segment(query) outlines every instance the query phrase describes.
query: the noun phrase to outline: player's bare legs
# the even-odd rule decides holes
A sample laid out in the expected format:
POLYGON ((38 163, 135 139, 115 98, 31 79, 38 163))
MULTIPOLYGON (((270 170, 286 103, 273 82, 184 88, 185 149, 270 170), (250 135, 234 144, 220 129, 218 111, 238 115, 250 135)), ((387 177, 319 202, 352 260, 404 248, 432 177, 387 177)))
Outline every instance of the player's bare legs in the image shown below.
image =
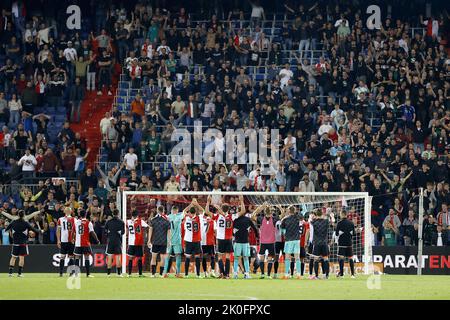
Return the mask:
MULTIPOLYGON (((10 258, 9 267, 9 277, 12 277, 14 268, 16 263, 17 258, 13 256, 10 258)), ((19 268, 20 270, 20 267, 19 268)))
POLYGON ((116 262, 116 268, 117 274, 118 276, 122 276, 121 259, 121 255, 116 255, 108 254, 107 259, 107 272, 108 276, 110 275, 112 267, 113 261, 115 258, 116 262))
POLYGON ((84 257, 84 264, 86 271, 86 276, 89 277, 94 277, 94 276, 90 274, 90 256, 89 254, 85 254, 84 257))

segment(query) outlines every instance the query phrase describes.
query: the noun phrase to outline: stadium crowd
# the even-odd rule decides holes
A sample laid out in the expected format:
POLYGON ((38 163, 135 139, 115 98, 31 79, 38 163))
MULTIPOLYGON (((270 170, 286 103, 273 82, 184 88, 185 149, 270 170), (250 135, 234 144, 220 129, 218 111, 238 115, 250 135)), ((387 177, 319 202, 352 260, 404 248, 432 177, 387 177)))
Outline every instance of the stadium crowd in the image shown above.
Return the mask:
MULTIPOLYGON (((397 12, 383 18, 381 29, 369 30, 362 12, 349 6, 326 4, 322 1, 299 5, 292 1, 284 2, 280 37, 264 34, 267 11, 258 1, 243 4, 221 16, 205 11, 205 22, 195 23, 189 8, 151 6, 147 1, 139 1, 131 8, 98 5, 94 27, 86 32, 65 32, 61 26, 66 21, 54 21, 47 15, 24 15, 23 7, 15 5, 2 11, 0 19, 0 54, 5 60, 0 66, 0 150, 2 194, 2 210, 13 215, 21 207, 28 213, 42 210, 32 221, 46 232, 40 237, 31 232, 29 243, 56 243, 56 220, 62 215, 62 206, 83 207, 89 211, 98 237, 104 239, 103 226, 116 207, 116 188, 135 190, 161 190, 324 191, 368 191, 372 197, 372 228, 376 236, 375 243, 386 245, 413 245, 417 243, 417 211, 420 187, 425 189, 424 245, 446 245, 450 240, 450 193, 448 160, 450 124, 450 62, 445 40, 449 41, 449 14, 445 11, 426 18, 421 10, 397 12), (201 125, 223 131, 214 143, 222 143, 227 129, 276 128, 281 132, 281 164, 268 172, 260 166, 216 165, 173 165, 167 170, 151 163, 166 161, 174 142, 169 140, 175 128, 192 126, 195 120, 203 121, 201 125), (138 92, 125 110, 115 105, 100 122, 108 166, 89 167, 85 161, 89 152, 85 138, 71 129, 71 123, 79 121, 79 109, 86 90, 97 91, 98 95, 112 95, 112 70, 116 62, 120 64, 131 87, 138 92), (57 109, 65 104, 67 108, 66 120, 56 137, 49 135, 48 128, 52 115, 35 111, 47 107, 57 109), (255 80, 254 74, 258 67, 265 67, 264 79, 255 80)), ((1 243, 9 244, 8 234, 3 231, 9 220, 0 218, 1 243)))

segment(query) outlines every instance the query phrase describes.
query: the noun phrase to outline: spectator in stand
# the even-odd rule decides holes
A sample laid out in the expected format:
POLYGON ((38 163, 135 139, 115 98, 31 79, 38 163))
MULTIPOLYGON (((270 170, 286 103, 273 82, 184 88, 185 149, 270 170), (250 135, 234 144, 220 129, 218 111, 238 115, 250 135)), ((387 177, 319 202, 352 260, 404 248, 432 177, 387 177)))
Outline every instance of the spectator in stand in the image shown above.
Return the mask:
POLYGON ((74 122, 79 123, 80 121, 81 104, 85 94, 85 89, 83 85, 81 83, 81 78, 77 77, 74 84, 70 87, 70 97, 71 107, 70 118, 70 122, 74 122))

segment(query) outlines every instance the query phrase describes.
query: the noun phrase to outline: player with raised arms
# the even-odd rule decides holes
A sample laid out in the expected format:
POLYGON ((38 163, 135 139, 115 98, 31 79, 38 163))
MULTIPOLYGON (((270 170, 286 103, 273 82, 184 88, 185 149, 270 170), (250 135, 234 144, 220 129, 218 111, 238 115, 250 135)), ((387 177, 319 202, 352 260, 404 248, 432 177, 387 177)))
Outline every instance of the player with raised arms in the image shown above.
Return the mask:
POLYGON ((9 277, 12 277, 17 257, 19 257, 18 277, 23 277, 22 273, 26 256, 28 255, 28 247, 27 242, 28 238, 28 234, 30 230, 36 233, 43 233, 43 230, 40 230, 33 227, 26 221, 24 219, 26 213, 22 210, 18 211, 17 219, 14 220, 6 227, 5 232, 11 231, 13 241, 11 257, 9 264, 9 277))
MULTIPOLYGON (((306 256, 306 244, 309 243, 310 226, 309 223, 302 214, 299 215, 300 223, 299 221, 300 233, 300 253, 301 267, 300 276, 303 277, 305 268, 305 264, 306 264, 308 260, 306 256)), ((293 270, 291 270, 291 275, 293 275, 293 270)), ((313 269, 313 267, 310 268, 313 269)))
POLYGON ((206 208, 210 206, 211 200, 211 196, 208 196, 204 214, 200 216, 201 220, 202 240, 202 267, 206 278, 209 274, 212 277, 216 277, 215 272, 215 251, 216 237, 215 222, 210 213, 206 208), (208 269, 207 262, 210 262, 211 271, 208 275, 208 269))
POLYGON ((141 219, 137 210, 132 210, 132 218, 127 220, 126 226, 127 228, 128 241, 128 245, 127 254, 129 258, 128 263, 128 277, 131 277, 132 272, 133 260, 135 258, 137 258, 139 277, 143 277, 142 270, 143 269, 142 264, 143 253, 144 239, 144 229, 149 227, 145 221, 141 219))
POLYGON ((77 266, 80 266, 79 260, 84 256, 84 264, 86 271, 86 277, 94 277, 90 273, 90 262, 89 258, 92 253, 90 238, 92 236, 95 240, 97 244, 100 243, 94 230, 92 222, 87 219, 85 210, 79 210, 79 219, 75 220, 74 228, 75 234, 75 247, 74 252, 77 266))
MULTIPOLYGON (((157 214, 149 222, 148 246, 151 250, 152 255, 151 260, 151 277, 155 277, 156 269, 157 256, 160 255, 161 263, 165 262, 167 255, 167 247, 171 243, 167 241, 170 240, 171 224, 167 217, 164 213, 164 208, 161 204, 157 209, 157 214)), ((164 266, 160 265, 160 274, 162 275, 164 270, 164 266)))
POLYGON ((274 217, 272 213, 271 207, 265 202, 264 204, 256 209, 252 215, 252 221, 257 219, 259 227, 260 241, 260 245, 259 256, 260 262, 261 278, 265 278, 265 252, 268 251, 268 262, 267 275, 271 280, 271 273, 275 255, 276 229, 276 224, 278 220, 278 217, 274 217), (262 216, 257 216, 263 209, 265 214, 262 216))
MULTIPOLYGON (((291 265, 291 255, 293 255, 296 269, 297 273, 297 278, 301 277, 300 271, 301 267, 300 254, 300 241, 299 237, 300 233, 300 215, 296 213, 296 208, 293 206, 291 206, 287 209, 288 215, 281 220, 281 229, 284 235, 285 239, 284 249, 285 257, 285 274, 284 278, 287 279, 291 277, 290 271, 291 265)), ((283 209, 283 215, 285 214, 285 210, 283 209)))
POLYGON ((341 219, 337 224, 335 232, 335 235, 337 239, 338 251, 338 257, 340 270, 336 277, 343 277, 344 273, 344 266, 345 258, 349 259, 348 260, 351 272, 351 278, 355 278, 355 269, 354 265, 352 245, 353 237, 355 233, 355 228, 354 223, 347 218, 347 212, 343 209, 340 214, 341 219))
POLYGON ((60 250, 59 273, 60 277, 64 276, 63 275, 65 258, 69 258, 68 266, 74 265, 74 249, 75 245, 74 243, 75 239, 75 235, 74 231, 75 220, 72 214, 72 209, 69 207, 64 207, 64 216, 59 218, 57 222, 57 230, 56 234, 57 238, 57 245, 60 250))
POLYGON ((200 279, 201 252, 202 254, 201 245, 201 225, 200 214, 204 214, 204 209, 199 205, 196 198, 193 198, 190 204, 184 209, 183 213, 185 217, 183 226, 184 226, 185 257, 185 276, 188 277, 189 275, 189 269, 191 257, 194 256, 195 258, 196 274, 200 279))
MULTIPOLYGON (((233 250, 233 215, 231 212, 229 204, 224 204, 220 206, 216 204, 214 206, 218 212, 212 216, 216 222, 217 236, 218 258, 218 263, 220 272, 222 278, 229 278, 230 270, 230 257, 233 250), (223 259, 225 256, 225 266, 223 263, 223 259)), ((208 203, 205 209, 208 215, 210 215, 209 206, 208 203)), ((239 216, 245 214, 245 208, 238 213, 239 216)))
POLYGON ((314 269, 315 277, 312 279, 319 279, 318 275, 319 273, 319 262, 323 263, 322 264, 322 269, 326 279, 328 279, 329 273, 329 260, 328 231, 330 226, 330 222, 326 213, 327 212, 322 212, 322 209, 317 209, 315 213, 315 218, 311 223, 314 229, 313 246, 314 265, 314 269))
POLYGON ((121 262, 122 248, 122 237, 125 233, 125 224, 119 217, 120 213, 118 209, 113 209, 113 217, 105 223, 105 227, 104 228, 107 239, 106 256, 107 254, 107 276, 109 277, 111 273, 113 258, 116 257, 116 269, 118 277, 123 277, 122 272, 121 262))
MULTIPOLYGON (((274 270, 274 278, 278 278, 278 273, 279 261, 280 257, 285 255, 284 249, 285 243, 285 241, 281 226, 281 222, 282 218, 286 215, 285 209, 280 205, 275 206, 279 209, 279 215, 275 225, 276 229, 275 238, 275 249, 274 270)), ((276 209, 271 209, 274 210, 276 209)))
POLYGON ((175 257, 176 263, 176 276, 180 278, 182 257, 181 256, 183 251, 182 247, 182 243, 181 232, 184 215, 182 212, 179 212, 179 205, 173 205, 171 209, 171 213, 167 217, 170 223, 171 232, 170 235, 171 235, 167 251, 168 255, 166 258, 165 262, 163 276, 167 277, 170 270, 171 265, 172 261, 172 257, 175 257))
POLYGON ((238 265, 240 256, 243 258, 244 274, 245 279, 250 279, 250 263, 249 259, 251 254, 249 240, 249 231, 250 229, 254 230, 255 234, 258 235, 258 231, 251 218, 247 217, 245 214, 245 205, 243 196, 241 194, 240 198, 240 205, 241 209, 237 218, 233 222, 234 240, 234 278, 237 279, 238 275, 239 266, 238 265))

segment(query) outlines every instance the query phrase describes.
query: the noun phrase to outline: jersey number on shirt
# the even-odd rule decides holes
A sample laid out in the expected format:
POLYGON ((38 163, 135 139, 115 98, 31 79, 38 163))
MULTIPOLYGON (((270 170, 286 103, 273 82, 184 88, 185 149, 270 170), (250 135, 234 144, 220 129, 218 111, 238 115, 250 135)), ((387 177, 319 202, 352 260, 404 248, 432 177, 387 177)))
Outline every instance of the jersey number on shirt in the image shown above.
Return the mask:
POLYGON ((65 222, 64 220, 63 225, 63 230, 71 230, 72 228, 72 224, 69 222, 65 222))
POLYGON ((133 225, 129 225, 129 233, 132 234, 138 233, 139 234, 141 230, 141 227, 139 226, 138 225, 135 229, 133 225))

